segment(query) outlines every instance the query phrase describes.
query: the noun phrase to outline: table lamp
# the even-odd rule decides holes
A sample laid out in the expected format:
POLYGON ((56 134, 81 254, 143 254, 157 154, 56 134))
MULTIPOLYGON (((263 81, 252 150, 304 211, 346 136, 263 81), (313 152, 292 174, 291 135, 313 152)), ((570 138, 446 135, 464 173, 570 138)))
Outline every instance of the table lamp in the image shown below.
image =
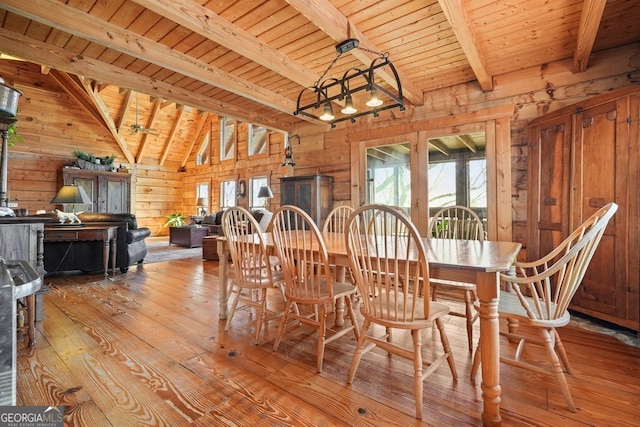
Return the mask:
POLYGON ((58 192, 56 196, 52 199, 50 203, 60 205, 71 205, 72 212, 75 213, 75 204, 83 204, 92 205, 92 201, 87 194, 84 189, 85 188, 75 185, 64 185, 58 192))
POLYGON ((207 198, 202 197, 198 197, 196 201, 196 204, 199 209, 200 213, 198 213, 202 216, 206 215, 207 212, 206 209, 208 202, 207 198))
POLYGON ((269 186, 261 186, 259 190, 257 197, 265 199, 264 202, 264 207, 267 208, 268 204, 268 199, 272 198, 274 197, 272 192, 269 186))

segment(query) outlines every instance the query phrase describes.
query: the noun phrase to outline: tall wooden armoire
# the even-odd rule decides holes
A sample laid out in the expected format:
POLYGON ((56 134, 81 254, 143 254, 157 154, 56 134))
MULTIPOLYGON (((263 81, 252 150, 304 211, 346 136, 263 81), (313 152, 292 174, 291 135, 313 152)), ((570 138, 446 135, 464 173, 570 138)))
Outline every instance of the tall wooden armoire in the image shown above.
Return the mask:
POLYGON ((619 205, 619 209, 609 224, 570 308, 597 318, 639 331, 640 249, 639 205, 640 183, 639 166, 640 152, 639 133, 640 87, 634 86, 595 97, 535 119, 529 124, 529 189, 528 212, 529 238, 526 246, 529 259, 535 259, 549 252, 575 228, 601 207, 612 201, 619 205))

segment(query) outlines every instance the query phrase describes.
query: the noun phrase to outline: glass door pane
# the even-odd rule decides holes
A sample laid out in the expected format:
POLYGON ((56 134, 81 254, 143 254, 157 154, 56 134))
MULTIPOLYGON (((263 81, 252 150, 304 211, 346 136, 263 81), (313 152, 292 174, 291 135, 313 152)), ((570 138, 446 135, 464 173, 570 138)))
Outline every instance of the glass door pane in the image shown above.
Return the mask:
POLYGON ((446 136, 429 139, 429 190, 429 211, 432 216, 439 208, 454 205, 459 205, 470 207, 486 222, 487 201, 486 156, 485 152, 486 140, 484 132, 475 132, 467 134, 446 136))
POLYGON ((411 200, 410 143, 401 143, 367 148, 366 153, 367 169, 367 176, 366 197, 367 203, 374 203, 401 207, 410 215, 411 200))

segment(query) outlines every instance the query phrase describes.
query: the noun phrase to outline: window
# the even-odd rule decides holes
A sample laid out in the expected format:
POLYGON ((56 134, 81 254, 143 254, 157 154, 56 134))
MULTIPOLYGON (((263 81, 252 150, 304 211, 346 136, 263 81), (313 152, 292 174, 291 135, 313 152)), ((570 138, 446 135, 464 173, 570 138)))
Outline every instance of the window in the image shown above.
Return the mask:
POLYGON ((268 134, 266 128, 256 125, 248 124, 248 152, 249 156, 257 155, 262 154, 267 154, 268 140, 268 134))
POLYGON ((236 180, 230 181, 221 181, 221 199, 220 203, 223 210, 230 207, 236 206, 236 180))
POLYGON ((196 215, 206 215, 209 210, 209 183, 197 183, 196 186, 196 215))
POLYGON ((196 158, 196 165, 208 165, 210 160, 210 145, 211 133, 208 131, 204 138, 200 148, 197 153, 196 158))
POLYGON ((236 121, 233 119, 224 117, 220 117, 220 159, 221 161, 234 158, 236 139, 236 121))
POLYGON ((407 212, 411 212, 411 184, 410 151, 408 142, 383 146, 372 147, 367 149, 367 203, 375 203, 393 206, 400 206, 407 212))
POLYGON ((263 176, 259 177, 255 177, 250 179, 250 183, 249 187, 250 191, 249 197, 249 205, 250 209, 254 209, 266 207, 268 200, 264 198, 258 198, 258 194, 261 187, 268 185, 267 177, 263 176))
POLYGON ((439 163, 430 163, 428 171, 429 193, 429 208, 439 208, 456 204, 456 162, 441 162, 439 163))
POLYGON ((446 160, 439 159, 437 155, 430 156, 429 171, 429 208, 431 215, 440 207, 454 205, 460 205, 472 208, 482 219, 486 218, 487 199, 486 162, 484 150, 473 153, 466 151, 449 154, 446 160))

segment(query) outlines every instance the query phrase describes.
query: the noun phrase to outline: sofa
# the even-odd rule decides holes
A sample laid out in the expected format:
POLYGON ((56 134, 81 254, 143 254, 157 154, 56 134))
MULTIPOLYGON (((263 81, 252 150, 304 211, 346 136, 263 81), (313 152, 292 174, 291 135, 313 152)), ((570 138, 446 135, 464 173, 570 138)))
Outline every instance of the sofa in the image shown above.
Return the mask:
MULTIPOLYGON (((224 211, 220 211, 204 216, 200 225, 209 227, 209 235, 224 235, 221 224, 224 211)), ((273 213, 265 209, 257 209, 255 210, 249 211, 258 222, 262 230, 266 231, 273 217, 273 213)))
MULTIPOLYGON (((118 227, 117 234, 117 241, 116 266, 122 273, 126 273, 130 265, 142 263, 147 253, 145 239, 151 235, 150 229, 145 227, 138 227, 135 215, 128 213, 97 213, 87 212, 77 215, 81 222, 87 226, 95 225, 104 226, 112 225, 118 227)), ((60 242, 45 242, 44 253, 44 260, 45 270, 49 273, 76 270, 87 272, 103 271, 103 247, 95 242, 87 241, 76 241, 72 243, 64 241, 60 242)), ((46 223, 48 227, 59 223, 54 213, 41 214, 52 219, 46 223)))

